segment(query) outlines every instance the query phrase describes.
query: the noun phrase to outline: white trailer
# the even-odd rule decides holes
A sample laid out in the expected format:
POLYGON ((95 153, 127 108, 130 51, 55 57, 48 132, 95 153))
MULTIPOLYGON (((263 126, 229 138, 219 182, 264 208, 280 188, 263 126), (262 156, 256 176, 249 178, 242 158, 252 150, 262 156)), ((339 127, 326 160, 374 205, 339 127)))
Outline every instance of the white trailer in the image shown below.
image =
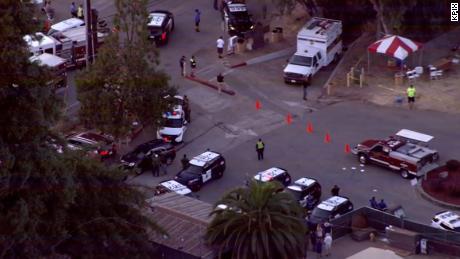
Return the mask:
POLYGON ((306 23, 306 25, 302 27, 297 36, 297 48, 296 52, 291 58, 284 70, 284 79, 286 83, 303 83, 304 81, 311 80, 311 77, 323 67, 328 65, 333 61, 338 59, 342 52, 342 41, 341 37, 342 33, 342 21, 315 17, 306 23))

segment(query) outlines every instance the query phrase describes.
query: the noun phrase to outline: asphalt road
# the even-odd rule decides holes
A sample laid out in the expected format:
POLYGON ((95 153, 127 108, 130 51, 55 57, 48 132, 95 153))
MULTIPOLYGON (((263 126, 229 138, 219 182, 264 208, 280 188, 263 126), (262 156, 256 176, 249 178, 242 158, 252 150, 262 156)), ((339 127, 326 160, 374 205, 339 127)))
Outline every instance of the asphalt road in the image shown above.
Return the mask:
MULTIPOLYGON (((403 128, 419 131, 435 136, 430 146, 440 151, 441 163, 451 158, 460 158, 460 116, 419 110, 410 111, 405 107, 382 107, 345 100, 339 102, 321 103, 314 101, 301 101, 301 89, 284 85, 282 78, 282 67, 285 61, 281 59, 233 70, 226 77, 226 83, 236 91, 236 96, 220 94, 211 89, 179 77, 178 61, 181 55, 197 57, 200 77, 210 79, 226 69, 215 53, 215 40, 222 34, 219 13, 212 9, 212 1, 204 0, 184 1, 178 0, 152 1, 152 9, 159 8, 170 10, 176 15, 176 29, 168 45, 160 48, 161 68, 171 75, 172 83, 178 87, 180 93, 188 95, 192 103, 192 121, 186 134, 185 141, 178 152, 178 158, 169 169, 169 175, 158 178, 145 174, 130 180, 132 184, 152 186, 179 171, 180 159, 184 153, 190 157, 199 154, 207 148, 223 153, 227 161, 227 169, 223 178, 205 185, 198 194, 201 200, 214 203, 227 191, 243 184, 246 177, 251 177, 259 171, 275 166, 286 168, 294 178, 306 176, 318 179, 323 188, 323 198, 328 198, 331 187, 336 183, 341 189, 340 194, 349 197, 356 207, 368 205, 369 197, 384 198, 388 204, 401 204, 409 218, 427 224, 433 215, 442 209, 420 198, 408 180, 403 179, 397 174, 372 165, 361 167, 353 155, 344 153, 345 144, 353 145, 367 138, 385 138, 403 128), (255 143, 260 136, 266 144, 265 161, 257 161, 255 143), (193 12, 196 7, 202 11, 202 32, 196 33, 193 27, 193 12), (306 129, 307 122, 312 122, 314 129, 314 134, 307 134, 306 129), (293 122, 290 126, 284 121, 287 114, 292 114, 293 122), (254 108, 256 99, 262 102, 262 109, 258 111, 254 108), (331 137, 331 144, 323 143, 327 131, 331 137)), ((330 67, 315 77, 309 96, 317 97, 321 91, 320 87, 327 77, 330 67)), ((99 8, 101 16, 115 12, 109 0, 94 1, 93 6, 99 8)), ((143 134, 135 143, 151 138, 154 134, 143 134)))

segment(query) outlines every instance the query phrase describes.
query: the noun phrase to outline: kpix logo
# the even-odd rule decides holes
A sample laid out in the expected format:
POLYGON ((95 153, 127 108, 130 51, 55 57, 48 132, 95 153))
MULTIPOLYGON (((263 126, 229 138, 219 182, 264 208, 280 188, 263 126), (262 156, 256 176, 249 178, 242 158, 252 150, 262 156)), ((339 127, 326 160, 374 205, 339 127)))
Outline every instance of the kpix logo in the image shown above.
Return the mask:
POLYGON ((451 3, 451 21, 454 22, 458 22, 459 20, 459 16, 458 12, 459 8, 459 3, 451 3))

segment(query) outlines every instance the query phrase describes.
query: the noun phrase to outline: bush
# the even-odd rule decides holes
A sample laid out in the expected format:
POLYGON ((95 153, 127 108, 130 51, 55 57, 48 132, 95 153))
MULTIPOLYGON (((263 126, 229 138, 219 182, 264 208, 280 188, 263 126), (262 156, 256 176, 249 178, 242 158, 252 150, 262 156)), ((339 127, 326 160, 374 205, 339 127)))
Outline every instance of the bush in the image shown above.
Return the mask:
POLYGON ((449 194, 454 197, 460 197, 460 180, 456 179, 457 180, 452 180, 447 183, 446 186, 448 188, 446 188, 449 194))
POLYGON ((431 190, 434 192, 441 192, 444 188, 444 184, 445 180, 441 178, 434 178, 428 182, 431 190))
POLYGON ((459 171, 460 167, 460 161, 456 160, 450 160, 446 162, 446 168, 449 173, 459 171))

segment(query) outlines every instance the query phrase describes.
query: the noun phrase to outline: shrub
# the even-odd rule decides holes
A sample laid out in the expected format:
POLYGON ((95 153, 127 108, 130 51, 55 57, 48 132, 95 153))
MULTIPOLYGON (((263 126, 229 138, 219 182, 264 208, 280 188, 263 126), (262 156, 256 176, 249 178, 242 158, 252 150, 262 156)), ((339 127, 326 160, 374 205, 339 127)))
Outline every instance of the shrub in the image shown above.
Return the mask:
POLYGON ((453 180, 449 181, 446 185, 447 188, 446 188, 449 194, 454 197, 460 197, 460 180, 458 179, 453 180))
POLYGON ((442 191, 445 184, 444 185, 445 180, 441 178, 434 178, 428 182, 429 184, 430 189, 434 192, 440 192, 442 191))
POLYGON ((359 229, 363 228, 367 228, 368 226, 368 222, 367 217, 363 214, 352 215, 352 228, 359 228, 359 229))
POLYGON ((460 161, 456 160, 450 160, 446 162, 446 168, 449 173, 459 171, 460 167, 460 161))

